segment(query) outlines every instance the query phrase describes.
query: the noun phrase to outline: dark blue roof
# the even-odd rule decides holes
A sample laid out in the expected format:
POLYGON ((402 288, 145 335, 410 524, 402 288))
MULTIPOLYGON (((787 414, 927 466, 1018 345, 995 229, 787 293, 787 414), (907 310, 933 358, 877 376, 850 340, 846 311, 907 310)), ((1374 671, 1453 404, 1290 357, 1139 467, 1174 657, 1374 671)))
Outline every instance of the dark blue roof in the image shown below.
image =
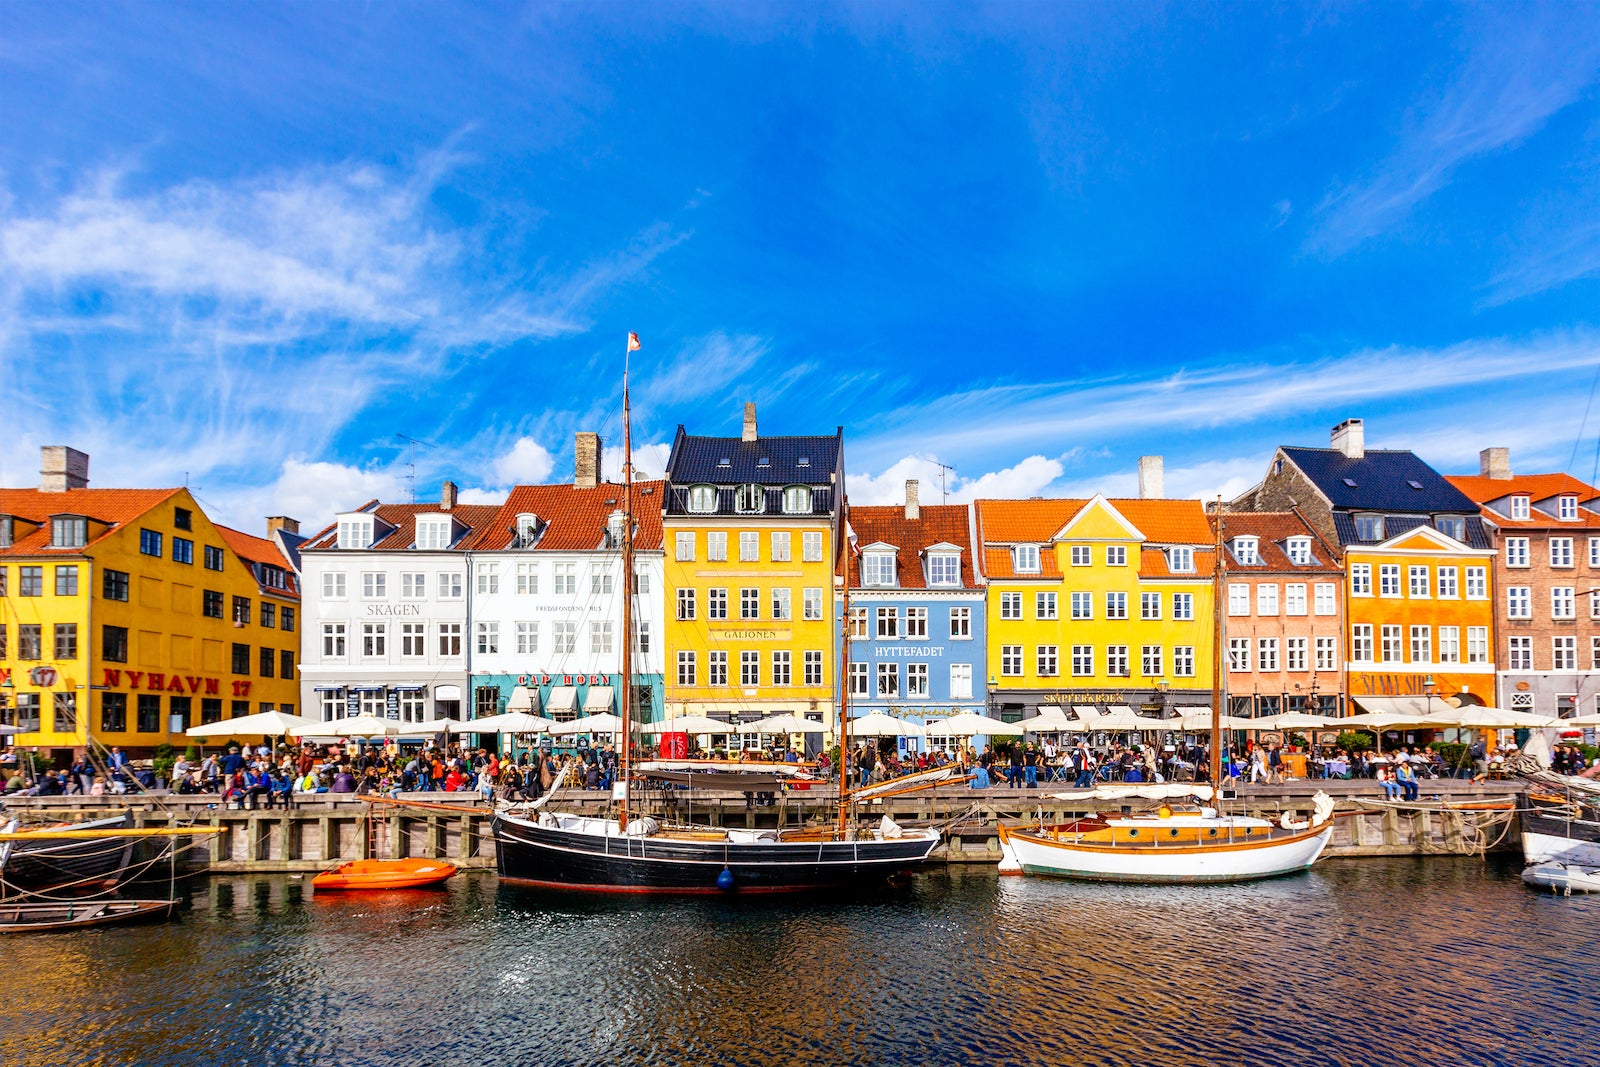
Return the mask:
MULTIPOLYGON (((1378 541, 1364 541, 1357 536, 1353 511, 1334 511, 1332 518, 1338 541, 1344 547, 1366 543, 1374 545, 1378 541)), ((1386 514, 1384 525, 1384 541, 1418 527, 1433 524, 1428 517, 1421 515, 1400 515, 1386 514)), ((1492 547, 1480 516, 1463 516, 1464 522, 1465 543, 1470 547, 1480 549, 1492 547)))
POLYGON ((1362 458, 1352 458, 1335 449, 1285 447, 1281 449, 1330 501, 1334 509, 1419 514, 1455 513, 1478 516, 1478 506, 1411 451, 1367 451, 1362 458))
POLYGON ((833 486, 842 451, 842 430, 834 436, 783 436, 763 437, 748 442, 739 437, 708 437, 687 435, 679 425, 666 470, 666 481, 677 486, 706 483, 726 486, 753 483, 771 486, 806 485, 825 487, 833 486))

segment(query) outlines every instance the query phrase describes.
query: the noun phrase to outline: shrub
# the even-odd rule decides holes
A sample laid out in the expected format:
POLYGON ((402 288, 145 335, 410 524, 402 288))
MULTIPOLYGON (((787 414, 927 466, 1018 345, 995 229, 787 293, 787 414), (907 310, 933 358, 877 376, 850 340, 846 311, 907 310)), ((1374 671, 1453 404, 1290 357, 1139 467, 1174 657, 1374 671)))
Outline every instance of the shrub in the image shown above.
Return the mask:
POLYGON ((1339 734, 1336 740, 1337 746, 1352 754, 1358 751, 1372 749, 1376 746, 1373 735, 1365 732, 1351 731, 1344 731, 1339 734))

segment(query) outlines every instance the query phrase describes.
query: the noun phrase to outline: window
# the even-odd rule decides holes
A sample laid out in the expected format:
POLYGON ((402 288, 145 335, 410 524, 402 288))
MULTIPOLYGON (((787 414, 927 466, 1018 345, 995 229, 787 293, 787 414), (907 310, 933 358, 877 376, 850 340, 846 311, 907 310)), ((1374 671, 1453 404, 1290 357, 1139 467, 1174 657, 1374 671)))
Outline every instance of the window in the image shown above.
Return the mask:
POLYGON ((1143 645, 1141 651, 1141 672, 1145 677, 1160 678, 1163 674, 1163 650, 1161 645, 1143 645))
POLYGON ((863 583, 868 586, 892 586, 896 584, 896 555, 885 552, 868 552, 863 556, 863 583))
POLYGON ((1022 616, 1022 594, 1018 592, 1002 592, 1000 599, 1000 619, 1005 620, 1020 620, 1022 616))
MULTIPOLYGON (((1075 620, 1087 620, 1093 618, 1093 594, 1089 592, 1071 592, 1070 597, 1071 617, 1075 620)), ((1017 617, 1020 617, 1020 602, 1017 617)))
POLYGON ((1336 587, 1334 583, 1317 583, 1314 590, 1314 613, 1319 616, 1336 614, 1336 587))
POLYGON ((1175 677, 1193 677, 1195 673, 1195 651, 1194 646, 1173 646, 1173 672, 1175 677))
POLYGON ((1371 542, 1382 541, 1384 537, 1384 516, 1366 513, 1354 515, 1354 522, 1356 533, 1356 538, 1361 541, 1371 542))
POLYGON ((1141 620, 1158 620, 1162 618, 1161 603, 1161 594, 1157 592, 1145 592, 1140 594, 1141 612, 1141 620))
POLYGON ((791 589, 784 587, 774 587, 771 591, 771 619, 784 621, 792 619, 791 589))
MULTIPOLYGON (((386 572, 362 572, 362 599, 381 599, 387 596, 386 572)), ((479 593, 484 591, 480 580, 479 593)))
POLYGON ((401 656, 406 657, 420 657, 425 655, 426 627, 425 623, 402 623, 400 627, 401 641, 401 656))
POLYGON ((1574 564, 1573 537, 1552 537, 1549 541, 1549 560, 1552 567, 1571 568, 1574 564))
POLYGON ((1106 592, 1106 619, 1126 619, 1128 615, 1127 602, 1129 595, 1125 592, 1106 592))
MULTIPOLYGON (((1317 637, 1315 640, 1316 670, 1337 670, 1338 661, 1335 637, 1317 637)), ((1368 634, 1369 650, 1370 648, 1370 629, 1368 634)))
POLYGON ((1529 671, 1533 670, 1532 661, 1532 638, 1525 636, 1514 636, 1509 638, 1508 645, 1508 669, 1514 671, 1529 671))
POLYGON ((740 618, 746 620, 757 620, 761 617, 759 611, 760 601, 760 587, 742 587, 740 591, 741 595, 741 607, 740 618))
POLYGON ((1194 619, 1194 593, 1173 593, 1173 619, 1180 621, 1189 621, 1194 619))
POLYGON ((1374 657, 1373 628, 1371 624, 1357 624, 1352 627, 1352 638, 1351 647, 1353 660, 1360 662, 1372 662, 1374 657))
POLYGON ((140 553, 148 556, 159 557, 163 554, 162 539, 163 535, 159 532, 141 528, 140 535, 140 553))
POLYGON ((1465 543, 1466 539, 1466 519, 1459 516, 1437 516, 1434 520, 1434 525, 1436 529, 1457 541, 1465 543))
POLYGON ((810 488, 805 486, 793 486, 783 489, 783 509, 786 514, 806 514, 812 510, 812 493, 810 488))
POLYGON ((1057 620, 1057 594, 1053 592, 1036 592, 1036 619, 1041 620, 1057 620))
POLYGON ((1020 677, 1023 673, 1023 645, 1001 645, 1001 675, 1009 677, 1020 677))
POLYGON ((1308 639, 1304 637, 1290 637, 1285 639, 1285 670, 1293 672, 1303 672, 1307 670, 1308 650, 1308 639))
POLYGON ((1591 536, 1588 540, 1588 561, 1590 567, 1600 567, 1600 536, 1591 536))
MULTIPOLYGON (((419 550, 446 550, 450 544, 451 521, 447 518, 419 519, 415 525, 415 548, 419 550)), ((524 547, 531 542, 530 535, 536 532, 536 528, 530 528, 531 524, 524 523, 519 515, 516 530, 518 544, 524 547)))
POLYGON ((852 662, 849 666, 849 676, 850 692, 852 697, 866 698, 869 694, 869 665, 865 663, 852 662))
POLYGON ((1528 567, 1530 564, 1529 537, 1507 537, 1505 543, 1506 566, 1511 567, 1528 567))
POLYGON ((1465 580, 1466 598, 1471 599, 1487 599, 1487 568, 1479 566, 1470 566, 1465 568, 1465 580))
POLYGON ((401 581, 401 598, 406 599, 423 599, 426 595, 426 575, 422 573, 407 572, 400 575, 401 581))
POLYGON ((77 596, 79 588, 79 568, 75 565, 57 565, 55 569, 55 596, 77 596))
POLYGON ((1286 546, 1286 553, 1291 563, 1298 566, 1308 565, 1312 562, 1311 547, 1311 540, 1307 537, 1292 537, 1287 539, 1286 546))
MULTIPOLYGON (((53 730, 58 733, 75 733, 77 728, 76 692, 54 692, 53 697, 53 730)), ((173 699, 175 705, 182 699, 187 703, 186 697, 173 699)))
POLYGON ((1425 565, 1410 565, 1408 569, 1408 596, 1417 599, 1431 598, 1431 581, 1430 568, 1425 565))
POLYGON ((1073 545, 1070 549, 1070 557, 1072 566, 1090 566, 1092 562, 1092 547, 1088 545, 1073 545))
POLYGON ((102 692, 100 696, 101 710, 100 731, 120 733, 127 731, 127 695, 122 693, 102 692))
POLYGON ((1514 520, 1527 520, 1530 516, 1529 510, 1530 498, 1525 495, 1517 495, 1510 498, 1510 517, 1514 520))
POLYGON ((568 655, 575 654, 576 650, 578 622, 570 621, 558 621, 552 624, 553 655, 568 655))
POLYGON ((1258 670, 1264 672, 1274 672, 1278 670, 1278 638, 1260 638, 1258 642, 1258 670))
POLYGON ((597 595, 610 596, 614 591, 614 576, 610 567, 603 565, 593 565, 590 570, 591 578, 591 595, 597 595))
POLYGON ((330 659, 346 657, 346 624, 342 622, 337 623, 324 623, 322 627, 323 642, 322 657, 330 659))
POLYGON ((877 678, 876 694, 878 698, 897 698, 899 694, 899 674, 898 663, 878 663, 876 672, 877 678))
POLYGON ((43 597, 43 566, 18 566, 18 577, 19 597, 43 597))
POLYGON ((1053 677, 1058 675, 1058 646, 1051 644, 1036 646, 1036 673, 1041 677, 1053 677))
POLYGON ((633 591, 635 595, 648 595, 650 591, 650 570, 641 567, 636 569, 634 577, 634 586, 633 591))
POLYGON ((250 624, 252 603, 248 597, 233 596, 232 600, 232 620, 239 624, 250 624))
POLYGON ((265 628, 275 628, 277 619, 276 621, 277 606, 271 602, 263 601, 260 613, 260 625, 265 628))
POLYGON ((727 561, 728 532, 724 531, 707 531, 707 561, 727 561))
POLYGON ((155 733, 160 731, 160 714, 161 700, 160 696, 152 694, 140 694, 137 699, 136 720, 136 731, 143 733, 155 733))
POLYGON ((728 685, 728 652, 717 650, 708 652, 707 685, 721 687, 728 685))
POLYGON ((1440 566, 1437 570, 1437 594, 1440 599, 1455 599, 1459 596, 1458 583, 1458 577, 1459 569, 1454 566, 1440 566))
POLYGON ((555 595, 576 596, 577 580, 577 563, 568 562, 552 564, 553 591, 555 595))
MULTIPOLYGON (((124 627, 105 625, 102 629, 102 658, 108 662, 127 663, 129 650, 129 630, 124 627)), ((3 639, 0 639, 0 658, 4 657, 3 639)))
POLYGON ((1352 564, 1351 569, 1351 587, 1352 595, 1359 596, 1372 596, 1371 569, 1371 564, 1352 564))
POLYGON ((689 587, 679 587, 676 592, 677 620, 693 620, 696 616, 696 591, 689 587))
POLYGON ((275 650, 270 648, 262 647, 258 651, 259 674, 261 678, 274 678, 276 661, 275 650))
POLYGON ((905 614, 905 637, 912 639, 924 639, 928 638, 927 607, 907 607, 905 614))
POLYGON ((1556 671, 1569 671, 1576 670, 1577 665, 1576 636, 1557 636, 1552 638, 1552 669, 1556 671))
POLYGON ((232 673, 238 675, 249 675, 251 666, 251 649, 249 645, 235 642, 231 647, 231 663, 232 673))
POLYGON ((791 557, 791 534, 786 531, 773 531, 770 536, 770 559, 774 562, 789 562, 791 557))
POLYGON ((1565 495, 1558 497, 1557 508, 1557 518, 1562 521, 1575 521, 1578 517, 1578 500, 1576 496, 1565 495))
POLYGON ((739 536, 739 561, 744 562, 759 562, 759 531, 740 531, 739 536))
POLYGON ((17 659, 24 661, 38 661, 42 659, 42 626, 38 624, 18 624, 18 642, 17 659))
POLYGON ((675 535, 675 560, 680 561, 694 561, 696 557, 696 534, 692 531, 677 531, 675 535))
MULTIPOLYGON (((1593 669, 1600 669, 1600 636, 1593 636, 1591 639, 1591 665, 1593 669)), ((1596 713, 1600 713, 1600 700, 1597 700, 1597 704, 1596 713)))
POLYGON ((1259 564, 1258 545, 1258 538, 1252 537, 1238 537, 1234 539, 1234 555, 1240 565, 1253 566, 1259 564))
MULTIPOLYGON (((971 639, 971 609, 967 607, 952 607, 949 612, 950 624, 950 636, 954 639, 971 639)), ((1600 598, 1596 598, 1596 602, 1600 604, 1600 598)))
POLYGON ((750 650, 740 652, 741 682, 742 687, 756 687, 760 685, 760 652, 750 650))
POLYGON ((1257 615, 1265 617, 1276 617, 1279 613, 1278 587, 1276 583, 1263 583, 1257 586, 1257 615))
POLYGON ((949 670, 950 696, 953 700, 962 699, 970 699, 972 695, 972 665, 968 663, 951 663, 949 670))
POLYGON ((1574 587, 1566 586, 1551 587, 1551 618, 1556 619, 1575 619, 1575 608, 1574 587))
POLYGON ((1130 675, 1129 664, 1129 650, 1127 645, 1109 645, 1106 650, 1107 675, 1125 677, 1130 675))
POLYGON ((614 623, 609 620, 590 620, 591 654, 611 654, 614 649, 614 623))
POLYGON ((881 639, 886 638, 896 638, 900 637, 899 628, 899 614, 897 609, 892 607, 877 607, 876 612, 876 636, 881 639))
POLYGON ((707 619, 719 620, 728 618, 728 592, 725 586, 707 589, 707 619))
MULTIPOLYGON (((363 623, 362 628, 362 656, 369 658, 377 658, 386 656, 387 625, 380 623, 363 623)), ((486 650, 480 647, 480 651, 486 650)))
POLYGON ((495 594, 499 593, 499 584, 498 563, 490 562, 479 562, 476 568, 476 591, 478 595, 495 594))
POLYGON ((821 587, 808 587, 803 589, 803 618, 812 622, 823 619, 822 591, 821 587))
POLYGON ((77 659, 78 634, 77 623, 58 623, 53 625, 53 658, 59 661, 77 659))
POLYGON ((1488 663, 1488 628, 1479 626, 1468 627, 1468 663, 1488 663))
POLYGON ((1381 662, 1396 663, 1402 662, 1404 654, 1402 632, 1402 627, 1398 625, 1384 625, 1380 627, 1381 662))
MULTIPOLYGON (((23 692, 16 695, 16 706, 17 726, 24 732, 37 732, 40 727, 40 694, 35 692, 23 692)), ((159 697, 150 697, 156 701, 159 708, 159 697)))
POLYGON ((764 511, 766 494, 762 486, 755 484, 744 484, 737 488, 735 496, 736 509, 743 513, 759 513, 764 511))
POLYGON ((677 656, 677 666, 676 676, 678 686, 696 686, 696 654, 692 651, 678 651, 677 656))
POLYGON ((1249 600, 1250 586, 1245 583, 1229 583, 1228 588, 1228 616, 1246 616, 1250 614, 1249 600))
POLYGON ((1072 674, 1076 677, 1092 676, 1094 672, 1094 653, 1092 645, 1082 644, 1072 645, 1072 674))
POLYGON ((1176 573, 1194 573, 1194 557, 1192 548, 1185 546, 1176 546, 1166 550, 1169 571, 1176 573))
POLYGON ((804 655, 804 685, 810 687, 822 686, 824 682, 824 654, 822 650, 805 650, 804 655))
POLYGON ((1303 583, 1286 583, 1285 588, 1285 614, 1289 616, 1305 616, 1307 612, 1307 586, 1303 583))
POLYGON ((102 589, 103 599, 124 602, 129 601, 129 574, 123 571, 107 569, 103 572, 102 589))
POLYGON ((1410 661, 1415 664, 1432 664, 1432 629, 1428 626, 1414 626, 1410 626, 1410 661))
POLYGON ((823 534, 819 531, 802 532, 803 562, 821 562, 823 558, 823 534))
POLYGON ((52 517, 52 531, 51 546, 55 548, 81 548, 87 544, 87 520, 82 517, 52 517))
POLYGON ((1111 566, 1127 566, 1127 551, 1126 546, 1118 545, 1107 545, 1106 550, 1106 565, 1111 566))
POLYGON ((1401 596, 1400 575, 1400 566, 1396 564, 1382 564, 1379 569, 1380 581, 1380 596, 1387 597, 1397 597, 1401 596))
POLYGON ((1531 618, 1531 592, 1530 587, 1520 586, 1507 587, 1507 613, 1509 618, 1516 619, 1526 619, 1531 618))
POLYGON ((929 583, 936 586, 957 586, 961 584, 959 555, 941 552, 929 555, 929 583))
POLYGON ((172 543, 172 558, 174 562, 193 565, 193 541, 175 536, 172 543))
POLYGON ((696 485, 689 488, 687 496, 687 510, 693 513, 710 513, 716 510, 717 500, 717 491, 713 485, 696 485))
POLYGON ((202 590, 202 613, 205 617, 219 619, 224 618, 224 593, 214 590, 202 590))
POLYGON ((458 657, 462 655, 462 623, 439 623, 438 628, 438 644, 439 656, 445 658, 458 657))
MULTIPOLYGON (((1039 550, 1037 545, 1018 545, 1013 547, 1013 561, 1016 572, 1021 573, 1040 573, 1039 550)), ((1085 554, 1090 550, 1083 545, 1085 554)))
POLYGON ((324 572, 322 576, 322 595, 324 599, 346 599, 346 575, 342 572, 324 572))

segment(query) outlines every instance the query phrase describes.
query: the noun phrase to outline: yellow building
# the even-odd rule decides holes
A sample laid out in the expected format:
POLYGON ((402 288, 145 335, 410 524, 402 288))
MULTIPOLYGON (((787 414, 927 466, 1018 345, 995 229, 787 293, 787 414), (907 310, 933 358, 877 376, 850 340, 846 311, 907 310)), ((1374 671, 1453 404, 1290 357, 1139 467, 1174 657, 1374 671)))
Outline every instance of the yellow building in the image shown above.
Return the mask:
POLYGON ((793 713, 832 726, 837 658, 832 617, 834 562, 842 492, 842 436, 758 437, 753 403, 747 406, 741 437, 691 437, 679 426, 668 463, 663 507, 666 679, 666 717, 695 713, 730 722, 730 742, 737 744, 738 726, 772 714, 793 713))
POLYGON ((63 758, 93 741, 141 753, 163 742, 185 744, 187 727, 273 708, 293 712, 297 697, 299 587, 291 566, 275 543, 213 524, 186 489, 87 489, 88 455, 57 446, 44 448, 42 485, 36 489, 0 489, 0 719, 20 729, 12 743, 63 758))
POLYGON ((1132 706, 1136 711, 1209 706, 1214 648, 1213 586, 1214 544, 1210 523, 1199 501, 1156 499, 1110 500, 1100 496, 1090 499, 981 500, 975 503, 977 531, 988 589, 987 632, 992 711, 1004 721, 1018 721, 1049 705, 1132 706))

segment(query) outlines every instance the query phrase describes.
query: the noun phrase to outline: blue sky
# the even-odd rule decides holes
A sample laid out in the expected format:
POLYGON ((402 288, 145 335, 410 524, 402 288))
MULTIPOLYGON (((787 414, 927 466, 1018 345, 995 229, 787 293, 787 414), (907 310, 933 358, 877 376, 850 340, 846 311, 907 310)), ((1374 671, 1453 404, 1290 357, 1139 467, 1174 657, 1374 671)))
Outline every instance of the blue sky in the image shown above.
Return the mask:
POLYGON ((777 5, 34 4, 0 6, 0 356, 10 432, 0 436, 0 484, 34 484, 40 443, 70 443, 91 452, 95 485, 191 484, 223 518, 255 530, 266 513, 287 512, 314 526, 369 497, 406 498, 406 433, 432 444, 416 451, 420 497, 449 476, 484 500, 516 482, 569 476, 573 431, 594 428, 620 444, 617 396, 625 332, 644 337, 633 379, 639 464, 658 469, 677 423, 701 433, 736 432, 742 401, 756 400, 764 432, 814 433, 845 425, 853 500, 896 501, 906 476, 937 484, 937 463, 952 465, 951 495, 1131 494, 1138 455, 1165 454, 1169 494, 1236 493, 1259 478, 1276 443, 1321 444, 1340 418, 1365 417, 1369 447, 1412 447, 1444 471, 1475 470, 1480 447, 1510 445, 1516 469, 1594 472, 1600 402, 1585 414, 1600 362, 1600 28, 1591 5, 777 5))

